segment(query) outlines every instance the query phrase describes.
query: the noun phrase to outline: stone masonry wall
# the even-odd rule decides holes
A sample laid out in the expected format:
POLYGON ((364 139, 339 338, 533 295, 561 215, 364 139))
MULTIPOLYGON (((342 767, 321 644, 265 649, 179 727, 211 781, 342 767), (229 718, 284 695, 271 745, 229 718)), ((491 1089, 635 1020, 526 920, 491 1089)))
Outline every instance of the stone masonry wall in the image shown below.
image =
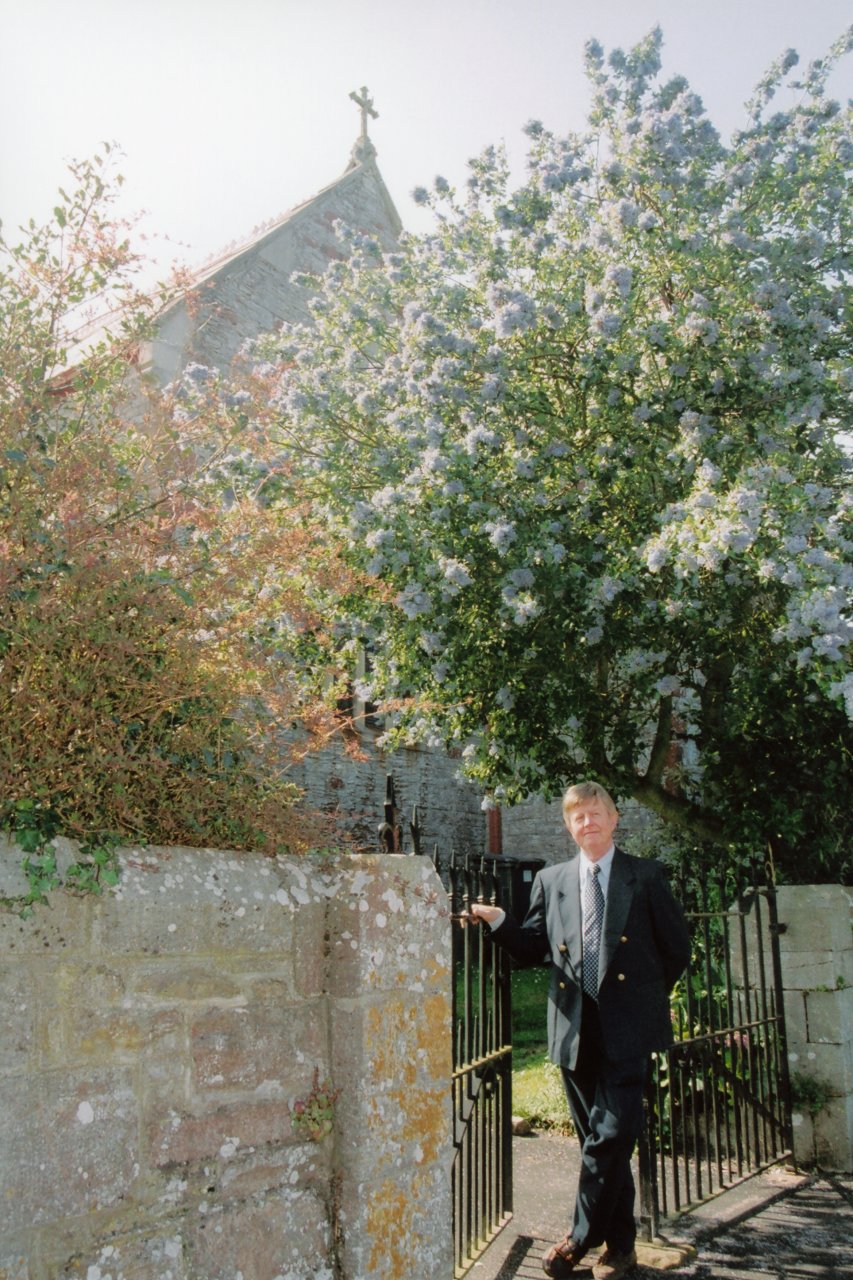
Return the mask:
MULTIPOLYGON (((121 888, 102 900, 59 893, 29 921, 0 912, 0 974, 5 1024, 0 1046, 0 1278, 8 1280, 404 1280, 417 1256, 420 1275, 446 1280, 452 1275, 449 955, 446 897, 428 859, 393 855, 270 859, 203 850, 148 848, 124 851, 121 888), (295 1103, 309 1101, 316 1084, 337 1090, 332 1133, 317 1140, 292 1124, 295 1103)), ((0 849, 0 888, 9 893, 14 855, 0 849)))
POLYGON ((794 1109, 794 1151, 799 1164, 837 1171, 853 1172, 853 889, 837 885, 783 886, 777 896, 779 920, 784 925, 780 945, 790 1068, 794 1083, 812 1081, 814 1104, 822 1104, 816 1114, 810 1115, 802 1085, 797 1091, 804 1097, 794 1109))
MULTIPOLYGON (((335 816, 363 850, 377 849, 377 815, 381 815, 387 774, 394 775, 399 819, 404 829, 405 848, 410 844, 406 827, 414 806, 418 806, 422 850, 430 855, 437 846, 441 867, 447 866, 452 852, 480 854, 487 852, 488 830, 480 789, 459 778, 460 761, 441 750, 418 747, 386 753, 375 746, 376 733, 368 729, 359 734, 360 756, 349 754, 339 739, 323 750, 312 752, 290 769, 290 776, 304 792, 307 807, 335 816)), ((560 799, 548 802, 535 798, 501 810, 503 854, 524 859, 542 859, 549 865, 576 855, 576 847, 565 829, 560 799)), ((667 834, 657 816, 628 798, 620 802, 617 840, 630 852, 654 856, 666 848, 667 834)))
POLYGON ((373 851, 378 848, 377 826, 383 811, 387 773, 394 776, 399 820, 404 829, 404 849, 410 847, 407 825, 416 805, 422 830, 421 849, 430 856, 437 845, 442 865, 447 862, 454 847, 458 853, 484 853, 486 846, 486 821, 481 806, 482 795, 472 784, 458 780, 459 761, 442 751, 416 748, 386 754, 374 746, 375 734, 369 730, 360 735, 361 759, 348 754, 339 739, 323 750, 313 752, 291 768, 290 776, 304 792, 306 807, 335 816, 363 849, 373 851))

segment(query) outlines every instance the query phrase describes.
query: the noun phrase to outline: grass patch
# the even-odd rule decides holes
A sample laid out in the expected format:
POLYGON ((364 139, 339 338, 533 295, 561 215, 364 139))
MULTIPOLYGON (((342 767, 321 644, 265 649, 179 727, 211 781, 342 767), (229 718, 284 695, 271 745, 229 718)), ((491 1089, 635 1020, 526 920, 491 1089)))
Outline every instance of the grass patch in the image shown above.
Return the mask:
POLYGON ((519 1060, 513 1055, 512 1106, 513 1115, 525 1117, 536 1128, 556 1133, 571 1134, 573 1130, 559 1069, 548 1058, 545 1052, 519 1060))
POLYGON ((527 1118, 535 1127, 563 1133, 573 1132, 559 1069, 548 1059, 546 1033, 546 1007, 550 970, 546 968, 516 969, 512 974, 513 1096, 513 1114, 527 1118))
MULTIPOLYGON (((549 1060, 547 1049, 546 1011, 550 967, 512 969, 513 1114, 527 1118, 535 1127, 557 1133, 573 1133, 559 1069, 549 1060)), ((457 999, 461 1005, 463 998, 463 977, 457 972, 457 999)))
POLYGON ((511 975, 512 997, 512 1031, 513 1049, 522 1053, 528 1050, 545 1050, 547 1045, 546 1034, 546 1011, 550 969, 543 967, 522 969, 513 969, 511 975))

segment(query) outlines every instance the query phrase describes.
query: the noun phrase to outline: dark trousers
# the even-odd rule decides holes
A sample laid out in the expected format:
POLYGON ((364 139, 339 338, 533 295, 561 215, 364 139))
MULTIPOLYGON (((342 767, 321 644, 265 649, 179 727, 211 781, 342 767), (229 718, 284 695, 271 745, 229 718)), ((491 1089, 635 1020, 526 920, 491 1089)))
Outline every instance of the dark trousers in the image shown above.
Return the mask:
POLYGON ((636 1228, 634 1217, 635 1186, 629 1161, 643 1124, 643 1095, 650 1063, 646 1055, 614 1062, 607 1058, 596 1003, 584 994, 579 1056, 574 1070, 562 1069, 565 1091, 581 1149, 581 1166, 571 1236, 584 1250, 604 1245, 623 1254, 634 1247, 636 1228))

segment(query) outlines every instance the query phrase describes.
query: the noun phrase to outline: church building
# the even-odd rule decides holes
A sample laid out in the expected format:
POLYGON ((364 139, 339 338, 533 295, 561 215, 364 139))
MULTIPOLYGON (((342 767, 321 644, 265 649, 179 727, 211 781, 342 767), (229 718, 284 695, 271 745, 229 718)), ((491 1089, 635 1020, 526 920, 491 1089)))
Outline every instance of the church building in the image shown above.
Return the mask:
MULTIPOLYGON (((246 340, 279 328, 282 322, 306 320, 305 291, 290 282, 294 272, 320 274, 341 251, 334 228, 337 221, 374 237, 391 250, 403 225, 377 165, 376 150, 368 134, 368 117, 377 115, 365 89, 351 95, 361 111, 361 132, 342 175, 303 203, 261 227, 245 242, 232 246, 194 273, 188 287, 161 310, 154 337, 140 355, 140 365, 162 385, 169 384, 191 362, 227 369, 246 340)), ((364 850, 377 848, 377 827, 382 815, 387 773, 394 776, 401 821, 406 824, 416 804, 422 829, 422 849, 430 854, 436 844, 445 860, 453 849, 559 860, 569 849, 559 806, 532 802, 503 813, 483 813, 480 794, 471 784, 457 780, 459 761, 437 750, 418 746, 388 755, 374 745, 379 733, 368 718, 359 718, 361 740, 355 757, 341 741, 306 757, 293 776, 311 807, 339 816, 364 850)))
POLYGON ((341 256, 333 225, 338 221, 377 238, 382 245, 392 249, 403 225, 377 166, 375 148, 367 133, 366 117, 372 106, 362 89, 362 132, 353 149, 348 165, 340 177, 305 202, 259 228, 248 240, 223 252, 194 273, 189 297, 183 296, 165 308, 158 319, 157 334, 142 361, 162 385, 171 381, 189 361, 227 369, 246 339, 278 329, 283 321, 305 321, 305 293, 290 283, 293 272, 322 274, 331 259, 341 256))

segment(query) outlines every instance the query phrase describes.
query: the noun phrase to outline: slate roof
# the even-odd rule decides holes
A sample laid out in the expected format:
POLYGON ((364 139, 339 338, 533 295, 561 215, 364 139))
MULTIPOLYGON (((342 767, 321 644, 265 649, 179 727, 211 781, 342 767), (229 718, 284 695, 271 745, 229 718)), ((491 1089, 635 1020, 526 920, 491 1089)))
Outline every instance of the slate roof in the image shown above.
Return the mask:
MULTIPOLYGON (((322 272, 330 260, 341 255, 334 227, 337 220, 377 237, 384 246, 391 249, 402 229, 401 220, 376 164, 374 148, 369 143, 367 147, 356 145, 351 161, 342 175, 312 197, 259 227, 244 241, 231 244, 190 273, 187 281, 162 307, 156 321, 156 335, 136 356, 136 362, 165 385, 191 360, 226 368, 247 338, 276 329, 282 321, 305 319, 305 292, 290 281, 294 272, 322 272)), ((81 323, 72 331, 67 364, 72 369, 95 343, 118 330, 122 313, 115 311, 81 323)))

